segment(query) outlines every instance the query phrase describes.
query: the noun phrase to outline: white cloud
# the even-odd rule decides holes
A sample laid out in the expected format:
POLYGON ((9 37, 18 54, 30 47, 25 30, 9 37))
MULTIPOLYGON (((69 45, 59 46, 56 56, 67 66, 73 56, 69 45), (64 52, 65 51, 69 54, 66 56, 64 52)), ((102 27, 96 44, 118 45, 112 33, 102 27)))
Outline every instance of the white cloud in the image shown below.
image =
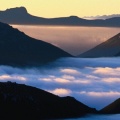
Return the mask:
POLYGON ((73 69, 66 68, 68 69, 61 69, 60 71, 63 73, 73 75, 79 75, 81 73, 77 70, 73 69))
POLYGON ((99 67, 94 69, 96 70, 93 72, 93 73, 101 75, 110 76, 120 76, 119 72, 120 74, 120 68, 119 67, 117 68, 112 68, 108 67, 102 68, 103 67, 99 67))
POLYGON ((88 84, 92 82, 90 80, 82 79, 78 79, 73 82, 73 83, 82 84, 88 84))
POLYGON ((111 84, 116 83, 120 83, 120 78, 104 78, 103 81, 107 83, 113 83, 111 84))
POLYGON ((28 79, 24 77, 17 75, 19 76, 14 75, 16 76, 12 76, 5 74, 6 75, 1 75, 0 78, 0 80, 15 80, 26 81, 28 79))
POLYGON ((12 77, 8 75, 1 75, 0 77, 0 81, 1 80, 11 79, 12 77))
POLYGON ((104 97, 111 97, 116 96, 120 96, 120 92, 115 91, 103 92, 96 92, 92 91, 90 92, 82 91, 78 93, 83 94, 90 96, 97 97, 103 97, 104 100, 104 97))
POLYGON ((56 95, 65 96, 67 96, 71 94, 71 91, 70 90, 61 88, 57 88, 57 89, 49 91, 50 92, 56 95))
POLYGON ((71 82, 69 80, 61 78, 55 78, 54 81, 56 82, 65 84, 71 82))
POLYGON ((86 78, 91 79, 95 80, 93 79, 99 79, 99 77, 92 75, 86 75, 86 78))
POLYGON ((63 75, 62 78, 71 80, 75 80, 75 77, 70 75, 63 75))
POLYGON ((40 78, 37 80, 42 80, 46 82, 52 82, 51 78, 40 78))
POLYGON ((120 58, 118 57, 116 58, 91 58, 93 59, 87 58, 69 58, 61 59, 57 60, 57 61, 45 66, 34 68, 24 68, 26 69, 19 68, 15 68, 8 66, 0 66, 0 81, 2 82, 7 81, 11 81, 24 84, 29 85, 46 90, 47 90, 55 94, 62 96, 70 95, 76 98, 80 101, 92 107, 93 106, 96 108, 101 108, 108 104, 111 100, 111 102, 120 97, 120 68, 120 58), (98 103, 97 105, 96 100, 97 98, 98 103))

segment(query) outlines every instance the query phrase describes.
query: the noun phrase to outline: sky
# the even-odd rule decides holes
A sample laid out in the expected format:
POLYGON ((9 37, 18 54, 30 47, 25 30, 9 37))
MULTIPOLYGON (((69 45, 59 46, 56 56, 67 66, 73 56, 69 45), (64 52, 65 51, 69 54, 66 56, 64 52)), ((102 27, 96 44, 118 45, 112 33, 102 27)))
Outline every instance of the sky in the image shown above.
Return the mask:
POLYGON ((60 17, 69 16, 73 15, 81 17, 88 16, 105 15, 115 14, 119 14, 120 12, 120 0, 10 0, 6 2, 6 0, 0 0, 0 10, 4 10, 8 8, 18 7, 23 6, 27 8, 28 12, 36 16, 46 17, 47 18, 60 17))

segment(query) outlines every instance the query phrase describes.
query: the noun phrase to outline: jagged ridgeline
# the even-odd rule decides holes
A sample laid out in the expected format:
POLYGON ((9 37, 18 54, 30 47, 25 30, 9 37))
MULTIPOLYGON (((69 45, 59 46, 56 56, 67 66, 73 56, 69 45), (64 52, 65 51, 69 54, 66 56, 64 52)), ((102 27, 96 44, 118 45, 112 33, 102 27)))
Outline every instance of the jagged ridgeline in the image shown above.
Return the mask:
POLYGON ((50 62, 57 59, 61 57, 71 57, 71 55, 61 49, 56 47, 51 44, 44 42, 40 40, 35 39, 28 36, 16 29, 15 29, 8 25, 3 23, 0 23, 0 64, 3 65, 16 65, 20 66, 39 65, 49 62, 50 62))

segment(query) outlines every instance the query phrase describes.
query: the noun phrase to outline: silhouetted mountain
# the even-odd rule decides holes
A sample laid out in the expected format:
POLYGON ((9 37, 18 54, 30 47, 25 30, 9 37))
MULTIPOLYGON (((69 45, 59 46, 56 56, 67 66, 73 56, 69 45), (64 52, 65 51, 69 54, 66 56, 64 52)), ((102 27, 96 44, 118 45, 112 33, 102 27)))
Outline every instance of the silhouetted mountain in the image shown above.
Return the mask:
POLYGON ((62 50, 61 49, 54 46, 48 43, 44 42, 40 40, 37 40, 26 35, 22 32, 18 31, 20 30, 15 29, 8 25, 3 23, 0 23, 0 58, 0 64, 11 65, 27 66, 28 65, 38 65, 55 60, 58 58, 63 57, 70 57, 71 55, 62 50))
POLYGON ((100 111, 101 113, 108 114, 120 114, 120 98, 118 99, 112 103, 101 110, 100 111))
POLYGON ((19 84, 8 82, 4 83, 0 83, 0 118, 7 120, 7 118, 14 120, 25 120, 23 119, 30 120, 51 119, 60 118, 64 118, 79 117, 88 113, 96 113, 96 110, 87 106, 71 97, 60 97, 47 92, 43 90, 39 89, 33 87, 20 84, 19 84))
POLYGON ((83 53, 78 56, 81 57, 107 57, 120 56, 120 33, 118 34, 104 42, 97 46, 91 49, 86 52, 83 53))
POLYGON ((120 56, 120 52, 115 55, 116 56, 120 56))
POLYGON ((65 17, 55 18, 45 18, 34 16, 28 13, 26 9, 27 8, 21 7, 16 7, 18 8, 14 8, 8 9, 4 11, 0 11, 0 21, 5 23, 12 24, 32 24, 37 25, 35 24, 44 25, 67 25, 84 26, 109 26, 120 27, 120 17, 116 17, 104 20, 88 20, 80 18, 76 16, 65 17))
POLYGON ((67 24, 65 25, 69 24, 67 25, 72 24, 76 24, 81 19, 76 16, 65 17, 59 18, 48 19, 46 18, 38 17, 31 15, 27 12, 26 8, 22 7, 16 7, 18 8, 14 8, 8 9, 4 11, 0 11, 0 21, 5 23, 12 24, 33 24, 48 25, 58 25, 56 24, 60 25, 67 24))

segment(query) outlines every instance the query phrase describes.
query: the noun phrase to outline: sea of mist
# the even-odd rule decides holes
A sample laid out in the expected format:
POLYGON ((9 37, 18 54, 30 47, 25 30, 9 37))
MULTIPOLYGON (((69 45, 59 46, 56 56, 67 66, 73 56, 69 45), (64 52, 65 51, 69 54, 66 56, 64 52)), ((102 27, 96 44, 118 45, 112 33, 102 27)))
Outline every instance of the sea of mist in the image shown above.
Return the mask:
POLYGON ((76 98, 78 100, 91 107, 93 107, 99 110, 109 104, 115 100, 120 97, 120 61, 120 57, 115 57, 117 58, 65 58, 59 59, 53 62, 43 66, 34 67, 30 68, 18 68, 9 66, 5 66, 1 65, 0 68, 0 82, 3 82, 10 81, 28 85, 43 89, 56 95, 63 96, 72 96, 76 98))
MULTIPOLYGON (((28 85, 43 89, 56 95, 63 96, 72 96, 90 107, 96 108, 98 111, 115 100, 120 97, 120 61, 120 57, 115 58, 67 58, 59 59, 52 63, 47 64, 47 65, 29 68, 18 68, 9 66, 5 66, 1 65, 0 68, 0 82, 10 81, 28 85)), ((11 25, 16 28, 22 31, 26 34, 30 36, 50 43, 74 55, 78 55, 83 52, 84 52, 93 47, 105 41, 120 32, 120 28, 108 27, 78 27, 56 26, 43 26, 15 25, 11 25)), ((120 114, 116 115, 89 115, 83 118, 79 118, 76 120, 119 120, 120 114)), ((73 118, 69 120, 74 120, 73 118)))
POLYGON ((29 25, 11 25, 16 28, 17 28, 22 31, 26 33, 28 35, 35 38, 48 42, 72 54, 73 55, 78 55, 88 50, 101 43, 105 41, 111 37, 112 37, 120 32, 120 28, 108 27, 83 27, 59 26, 49 26, 29 25))

